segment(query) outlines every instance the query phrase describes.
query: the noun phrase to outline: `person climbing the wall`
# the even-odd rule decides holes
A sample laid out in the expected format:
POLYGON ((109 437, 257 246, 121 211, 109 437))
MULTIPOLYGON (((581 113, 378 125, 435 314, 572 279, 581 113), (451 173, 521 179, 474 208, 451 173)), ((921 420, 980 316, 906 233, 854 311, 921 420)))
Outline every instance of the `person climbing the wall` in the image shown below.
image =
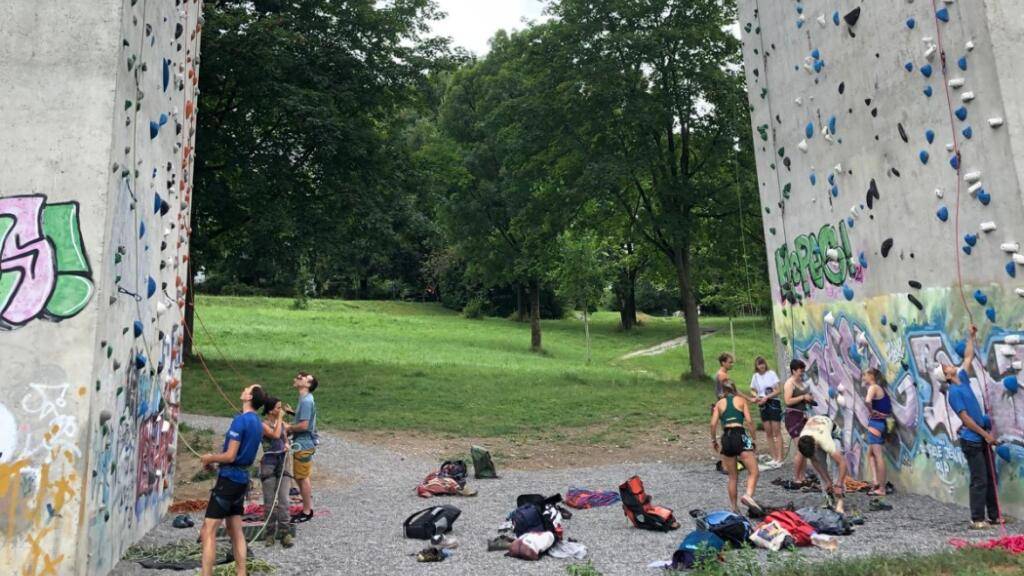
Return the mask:
POLYGON ((767 464, 771 467, 777 467, 782 464, 783 454, 783 445, 781 433, 781 424, 783 413, 780 397, 782 393, 779 379, 776 373, 768 367, 767 359, 760 356, 755 359, 755 372, 752 377, 750 388, 758 405, 763 426, 771 455, 771 459, 767 464))
POLYGON ((267 397, 262 411, 265 419, 262 425, 263 456, 260 463, 260 478, 262 486, 265 513, 267 517, 264 535, 266 545, 271 547, 278 538, 284 548, 290 548, 294 543, 289 527, 288 502, 288 475, 286 468, 288 445, 286 426, 283 420, 284 412, 282 403, 277 397, 267 397))
POLYGON ((972 364, 975 358, 974 343, 978 327, 971 325, 961 367, 942 363, 934 369, 933 377, 939 382, 948 382, 947 398, 950 409, 960 418, 962 424, 958 432, 960 446, 968 465, 970 479, 969 488, 969 498, 971 518, 970 529, 984 529, 999 523, 1000 515, 997 497, 991 449, 999 442, 991 433, 991 421, 983 411, 971 386, 970 375, 973 371, 972 364), (986 525, 986 511, 988 521, 986 525))
MULTIPOLYGON (((790 375, 783 386, 783 401, 785 405, 784 423, 790 437, 794 440, 799 437, 807 420, 807 410, 815 404, 813 397, 804 386, 803 380, 806 369, 806 365, 802 360, 794 359, 790 361, 790 375)), ((803 483, 805 479, 802 467, 794 478, 797 483, 803 483)))
POLYGON ((255 460, 263 433, 262 423, 256 411, 265 404, 265 394, 260 386, 252 385, 244 388, 239 398, 242 402, 242 412, 233 419, 226 434, 221 454, 203 454, 200 459, 204 466, 219 464, 217 480, 210 497, 200 535, 202 546, 202 576, 212 576, 216 553, 216 531, 222 521, 226 523, 226 529, 232 543, 234 558, 242 560, 236 563, 236 573, 240 576, 246 575, 247 546, 242 527, 242 516, 244 512, 244 501, 249 485, 248 469, 255 460))
POLYGON ((753 423, 749 413, 749 405, 745 399, 737 395, 735 385, 732 381, 726 380, 723 384, 724 397, 717 402, 712 413, 710 425, 713 450, 721 454, 725 469, 728 475, 728 494, 733 511, 739 512, 737 500, 738 486, 738 474, 737 459, 741 460, 748 472, 746 492, 739 502, 759 512, 761 508, 754 499, 759 473, 754 444, 748 432, 748 427, 752 433, 753 423), (723 431, 720 444, 717 435, 717 428, 721 420, 723 431))
POLYGON ((868 458, 874 477, 874 484, 869 494, 875 496, 885 496, 887 471, 884 455, 884 446, 886 438, 888 418, 892 416, 892 404, 887 388, 887 384, 880 370, 871 367, 862 374, 862 381, 867 390, 865 397, 865 402, 870 411, 867 430, 868 434, 867 438, 869 447, 868 458))
POLYGON ((297 449, 293 457, 293 476, 298 485, 302 501, 302 511, 290 518, 292 523, 307 522, 313 518, 313 503, 311 478, 313 458, 315 454, 318 441, 316 421, 316 410, 313 392, 318 388, 318 381, 314 375, 301 370, 293 380, 293 387, 298 390, 299 400, 294 422, 286 427, 297 449))
POLYGON ((827 496, 832 500, 834 509, 840 513, 844 513, 844 498, 848 469, 842 452, 837 445, 835 436, 837 431, 834 421, 827 416, 817 415, 808 419, 799 435, 795 477, 800 481, 803 477, 807 461, 810 460, 820 479, 827 496), (838 480, 832 483, 832 478, 828 471, 828 461, 830 457, 838 466, 838 480))

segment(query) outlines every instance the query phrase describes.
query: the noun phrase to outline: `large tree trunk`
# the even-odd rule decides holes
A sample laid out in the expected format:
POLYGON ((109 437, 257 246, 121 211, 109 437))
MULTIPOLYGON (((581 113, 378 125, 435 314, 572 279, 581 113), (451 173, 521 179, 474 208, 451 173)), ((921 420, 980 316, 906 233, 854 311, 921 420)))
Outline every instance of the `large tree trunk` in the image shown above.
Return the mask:
POLYGON ((185 330, 182 353, 184 358, 191 358, 193 349, 194 319, 194 269, 190 260, 188 267, 185 300, 184 320, 185 330))
POLYGON ((680 300, 685 319, 687 342, 688 349, 690 356, 690 376, 697 378, 705 378, 705 372, 700 328, 696 301, 691 280, 690 257, 686 248, 676 248, 673 255, 673 263, 676 269, 680 300))
POLYGON ((517 322, 526 322, 528 315, 528 307, 525 290, 522 284, 517 283, 515 286, 516 300, 516 309, 515 318, 517 322))
POLYGON ((531 350, 535 352, 541 351, 542 347, 542 340, 540 318, 540 283, 536 280, 530 281, 530 313, 531 335, 531 350))
POLYGON ((620 324, 623 330, 628 331, 632 329, 637 323, 637 317, 635 293, 635 289, 637 274, 636 269, 626 268, 622 272, 622 276, 619 289, 620 311, 620 324))

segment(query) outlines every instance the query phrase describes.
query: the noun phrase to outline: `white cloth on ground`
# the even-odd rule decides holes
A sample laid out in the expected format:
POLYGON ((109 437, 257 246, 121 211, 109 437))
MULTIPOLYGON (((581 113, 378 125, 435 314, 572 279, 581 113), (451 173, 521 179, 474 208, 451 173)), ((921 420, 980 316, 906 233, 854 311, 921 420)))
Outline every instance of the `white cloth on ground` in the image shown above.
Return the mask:
POLYGON ((548 554, 555 558, 563 559, 572 558, 577 560, 581 560, 585 558, 587 554, 587 550, 586 546, 578 542, 561 541, 556 543, 548 550, 548 554))

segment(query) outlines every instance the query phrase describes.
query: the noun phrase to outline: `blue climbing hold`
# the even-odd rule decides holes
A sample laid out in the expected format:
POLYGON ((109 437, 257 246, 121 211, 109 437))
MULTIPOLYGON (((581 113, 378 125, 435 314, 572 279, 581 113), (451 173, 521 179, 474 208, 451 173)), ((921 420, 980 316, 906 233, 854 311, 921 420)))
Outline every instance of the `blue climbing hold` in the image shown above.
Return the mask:
POLYGON ((150 133, 151 139, 155 139, 159 133, 160 125, 154 121, 150 121, 150 133))
POLYGON ((988 299, 986 295, 980 290, 976 290, 973 295, 974 299, 982 306, 986 305, 988 303, 988 299))
POLYGON ((930 98, 933 94, 933 90, 931 86, 929 85, 925 87, 924 92, 925 96, 930 98))
POLYGON ((961 70, 966 71, 968 67, 968 64, 966 56, 962 57, 958 60, 958 66, 961 70))
POLYGON ((813 185, 811 186, 816 185, 817 180, 816 175, 813 171, 809 177, 810 183, 813 185))
POLYGON ((966 340, 958 340, 954 345, 954 349, 959 357, 963 357, 965 353, 966 349, 966 340))
POLYGON ((929 153, 925 150, 921 150, 919 154, 920 161, 924 164, 926 165, 928 163, 929 157, 929 153))
POLYGON ((1007 392, 1013 395, 1017 393, 1019 389, 1019 383, 1016 376, 1008 376, 1002 380, 1003 385, 1007 392))
POLYGON ((170 70, 171 60, 164 58, 163 61, 162 79, 163 91, 166 92, 169 86, 170 78, 170 70))
POLYGON ((169 118, 167 114, 163 112, 160 116, 159 120, 159 124, 161 127, 165 125, 168 122, 169 118))
POLYGON ((930 78, 933 70, 931 64, 926 64, 920 68, 920 72, 927 78, 930 78))
POLYGON ((938 210, 936 214, 939 219, 943 222, 948 221, 949 215, 949 209, 945 206, 941 206, 938 210))
POLYGON ((973 136, 973 129, 969 126, 967 126, 962 132, 963 136, 967 139, 971 139, 973 136))
POLYGON ((830 387, 828 390, 829 398, 834 399, 838 397, 838 388, 836 387, 830 387))
POLYGON ((989 320, 991 322, 995 323, 996 321, 996 311, 994 307, 990 307, 986 309, 986 316, 989 320))
POLYGON ((859 263, 862 269, 863 268, 868 268, 868 263, 864 252, 860 252, 859 257, 859 263))
POLYGON ((813 122, 809 122, 805 128, 805 134, 806 138, 810 139, 814 137, 815 128, 813 122))
POLYGON ((830 172, 827 178, 828 181, 830 185, 835 185, 835 174, 830 172))
POLYGON ((849 229, 853 229, 855 224, 855 220, 851 217, 847 217, 847 226, 849 229))
POLYGON ((832 19, 835 25, 838 26, 840 25, 840 15, 838 11, 835 11, 832 16, 832 19))
POLYGON ((837 198, 839 194, 839 190, 837 186, 832 186, 830 190, 832 196, 837 198))
POLYGON ((909 72, 913 71, 914 66, 912 62, 907 62, 904 66, 907 71, 909 72))
POLYGON ((847 301, 851 301, 854 296, 854 290, 847 285, 844 284, 843 288, 843 292, 844 296, 847 301))
POLYGON ((798 14, 802 14, 803 12, 803 6, 799 4, 797 4, 796 7, 796 11, 798 14))
POLYGON ((950 158, 950 163, 951 167, 955 170, 959 170, 959 156, 955 155, 950 158))
POLYGON ((888 324, 886 315, 882 315, 880 319, 881 324, 884 326, 888 324))
POLYGON ((907 28, 912 29, 916 28, 916 21, 913 17, 906 19, 906 24, 907 28))
POLYGON ((983 189, 978 192, 977 197, 981 204, 985 206, 989 205, 992 196, 983 189))
POLYGON ((930 129, 926 130, 925 135, 926 139, 929 144, 933 143, 935 136, 935 134, 933 130, 930 129))
POLYGON ((812 49, 811 55, 813 59, 818 60, 820 59, 820 52, 818 49, 814 49, 813 51, 812 49))
POLYGON ((949 13, 947 8, 942 8, 936 12, 936 17, 943 22, 948 22, 950 17, 949 13))
POLYGON ((963 252, 967 255, 971 255, 972 253, 972 247, 968 245, 966 245, 962 247, 963 252))
POLYGON ((836 118, 834 115, 830 117, 828 124, 828 128, 830 133, 832 134, 836 134, 836 118))
POLYGON ((797 19, 797 20, 796 24, 798 29, 802 29, 804 22, 803 20, 797 19))
POLYGON ((851 344, 848 351, 850 359, 856 364, 861 364, 863 357, 859 352, 855 344, 851 344))
POLYGON ((978 239, 977 235, 968 233, 964 236, 964 240, 968 245, 973 246, 972 247, 976 245, 978 239))
POLYGON ((151 298, 155 294, 157 289, 157 285, 155 279, 150 276, 147 282, 147 298, 151 298))
POLYGON ((158 213, 160 210, 162 200, 159 194, 157 192, 154 197, 154 213, 158 213))
POLYGON ((968 113, 966 107, 962 106, 955 111, 956 118, 962 121, 966 120, 968 113))
POLYGON ((1012 278, 1016 278, 1016 267, 1015 262, 1011 261, 1006 264, 1005 269, 1008 275, 1012 278))
POLYGON ((134 320, 133 327, 134 335, 136 338, 142 335, 143 331, 143 323, 139 320, 134 320))
POLYGON ((814 63, 814 68, 815 72, 821 72, 821 71, 824 66, 824 61, 822 60, 816 60, 814 63))
POLYGON ((145 236, 146 230, 145 222, 140 222, 139 231, 139 238, 143 238, 145 236))
POLYGON ((137 370, 142 370, 146 366, 147 362, 146 356, 140 353, 135 356, 135 365, 137 370))

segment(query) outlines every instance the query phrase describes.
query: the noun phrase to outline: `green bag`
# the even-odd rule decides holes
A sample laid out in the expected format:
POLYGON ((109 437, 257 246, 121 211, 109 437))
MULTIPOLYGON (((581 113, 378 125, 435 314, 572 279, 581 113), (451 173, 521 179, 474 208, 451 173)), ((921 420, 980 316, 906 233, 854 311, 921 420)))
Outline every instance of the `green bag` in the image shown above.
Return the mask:
POLYGON ((485 448, 478 446, 471 446, 471 458, 473 462, 475 475, 476 479, 492 479, 498 477, 496 471, 490 452, 485 448))

